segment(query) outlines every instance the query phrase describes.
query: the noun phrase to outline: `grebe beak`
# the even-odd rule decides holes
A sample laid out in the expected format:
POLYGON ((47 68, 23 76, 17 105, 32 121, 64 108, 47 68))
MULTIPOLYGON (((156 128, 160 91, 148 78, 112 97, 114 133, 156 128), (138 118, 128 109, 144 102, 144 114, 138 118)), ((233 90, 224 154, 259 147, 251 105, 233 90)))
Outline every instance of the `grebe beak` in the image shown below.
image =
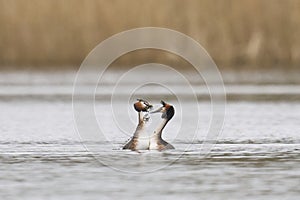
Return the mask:
POLYGON ((161 112, 163 112, 164 106, 160 107, 158 109, 151 111, 150 110, 150 114, 161 112))
MULTIPOLYGON (((149 111, 153 110, 153 105, 152 105, 147 102, 146 103, 146 108, 147 112, 151 112, 149 111)), ((145 102, 144 101, 144 103, 145 103, 145 102)))

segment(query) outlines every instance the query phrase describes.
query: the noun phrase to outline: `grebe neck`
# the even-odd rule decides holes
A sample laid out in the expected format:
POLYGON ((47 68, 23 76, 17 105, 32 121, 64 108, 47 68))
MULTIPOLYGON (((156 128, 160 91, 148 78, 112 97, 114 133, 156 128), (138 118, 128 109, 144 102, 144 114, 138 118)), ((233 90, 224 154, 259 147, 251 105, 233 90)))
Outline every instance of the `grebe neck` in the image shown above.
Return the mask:
POLYGON ((143 112, 138 112, 138 124, 135 131, 134 136, 135 137, 137 137, 142 136, 140 135, 144 132, 145 126, 144 117, 143 119, 144 115, 141 113, 143 112))
POLYGON ((153 134, 154 137, 157 138, 161 139, 163 129, 164 129, 169 120, 165 118, 162 120, 162 121, 155 130, 153 134))
POLYGON ((138 124, 142 124, 143 122, 143 117, 142 112, 138 112, 138 124))

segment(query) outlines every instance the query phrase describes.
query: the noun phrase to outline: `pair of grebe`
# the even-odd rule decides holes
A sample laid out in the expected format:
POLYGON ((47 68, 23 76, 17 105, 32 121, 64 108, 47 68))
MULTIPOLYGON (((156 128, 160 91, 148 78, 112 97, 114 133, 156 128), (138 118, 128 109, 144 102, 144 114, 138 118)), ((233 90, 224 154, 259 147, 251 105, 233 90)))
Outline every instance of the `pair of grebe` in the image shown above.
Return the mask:
POLYGON ((172 105, 168 104, 163 101, 161 101, 162 106, 154 111, 149 111, 154 107, 146 101, 141 99, 137 99, 139 100, 134 105, 135 110, 138 112, 138 124, 133 136, 122 149, 139 150, 158 150, 160 151, 168 149, 175 149, 172 145, 162 139, 162 132, 166 125, 171 120, 175 113, 174 107, 172 105), (158 112, 162 113, 162 121, 154 131, 149 139, 148 134, 146 130, 146 124, 149 118, 149 113, 158 113, 158 112))

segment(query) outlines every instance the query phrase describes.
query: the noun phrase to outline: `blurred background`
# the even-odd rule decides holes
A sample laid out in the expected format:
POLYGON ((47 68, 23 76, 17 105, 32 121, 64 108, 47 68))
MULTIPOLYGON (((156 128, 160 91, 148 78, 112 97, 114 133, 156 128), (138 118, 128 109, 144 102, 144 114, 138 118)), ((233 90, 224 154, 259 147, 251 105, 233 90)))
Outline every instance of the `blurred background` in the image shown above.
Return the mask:
MULTIPOLYGON (((300 153, 300 0, 0 0, 0 195, 0 199, 62 199, 66 200, 87 199, 236 199, 299 199, 300 153), (191 66, 179 56, 160 50, 138 50, 122 56, 114 62, 102 77, 103 81, 96 90, 94 80, 99 80, 95 71, 82 72, 82 83, 78 88, 77 104, 72 104, 73 87, 76 73, 85 57, 101 42, 111 36, 125 30, 148 26, 169 28, 183 33, 193 38, 205 48, 220 69, 226 90, 226 109, 225 122, 218 120, 218 125, 223 125, 215 145, 206 157, 201 157, 202 146, 207 136, 208 127, 216 128, 211 123, 212 113, 221 116, 213 112, 210 92, 218 92, 223 90, 210 90, 198 73, 190 73, 191 66), (175 106, 176 114, 164 130, 163 138, 176 147, 175 151, 159 153, 139 153, 120 150, 136 128, 136 113, 132 105, 136 96, 157 105, 161 99, 175 106), (162 73, 162 70, 153 70, 133 76, 128 76, 127 81, 118 82, 128 69, 140 64, 161 63, 175 68, 190 81, 198 101, 193 101, 189 87, 173 75, 162 73), (101 132, 91 132, 95 119, 84 116, 84 111, 94 111, 96 119, 107 139, 102 138, 101 132), (100 150, 93 155, 83 146, 84 134, 92 135, 87 142, 100 150), (122 173, 109 167, 134 172, 148 171, 164 165, 168 166, 152 173, 122 173), (87 130, 77 134, 75 120, 76 116, 87 130), (137 83, 145 83, 153 77, 157 79, 157 83, 142 87, 137 83), (91 104, 90 91, 95 92, 94 110, 86 106, 91 104), (84 107, 74 117, 73 106, 84 107), (123 96, 118 96, 112 101, 112 92, 123 96), (188 115, 180 115, 186 110, 188 115)), ((222 89, 223 85, 214 81, 213 85, 222 89)))
MULTIPOLYGON (((300 0, 294 0, 215 0, 163 0, 159 1, 153 0, 90 0, 86 1, 76 0, 32 0, 28 1, 12 0, 0 0, 0 69, 78 69, 81 63, 88 53, 99 43, 110 36, 119 32, 138 27, 151 26, 170 28, 184 33, 190 36, 200 43, 208 52, 221 69, 299 69, 300 61, 300 0)), ((118 61, 118 65, 122 67, 140 62, 157 61, 164 58, 164 62, 176 64, 179 58, 175 56, 166 56, 161 53, 146 51, 138 52, 134 55, 128 55, 118 61)), ((179 66, 185 67, 183 63, 179 66)))

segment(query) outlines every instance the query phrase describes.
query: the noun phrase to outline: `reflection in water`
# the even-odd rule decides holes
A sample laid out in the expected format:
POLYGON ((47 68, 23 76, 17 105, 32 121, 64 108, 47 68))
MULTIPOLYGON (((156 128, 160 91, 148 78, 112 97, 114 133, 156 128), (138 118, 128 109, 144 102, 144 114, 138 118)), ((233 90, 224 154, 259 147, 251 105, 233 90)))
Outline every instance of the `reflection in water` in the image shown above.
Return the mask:
POLYGON ((129 151, 109 150, 110 144, 102 144, 103 150, 98 156, 104 156, 111 159, 120 168, 137 170, 158 164, 167 164, 167 166, 155 172, 138 174, 117 172, 103 165, 89 153, 85 151, 81 144, 76 142, 54 142, 48 143, 19 143, 13 142, 1 144, 1 182, 5 184, 5 189, 0 193, 5 196, 15 195, 19 192, 28 199, 33 195, 39 198, 54 198, 71 199, 75 196, 80 196, 84 198, 104 198, 112 192, 118 197, 128 198, 130 193, 139 196, 149 195, 153 197, 158 197, 168 193, 172 198, 179 199, 189 197, 204 197, 212 199, 227 196, 234 199, 240 196, 259 197, 266 199, 292 197, 296 198, 299 194, 298 185, 300 174, 299 162, 300 144, 218 144, 206 158, 200 158, 197 149, 202 144, 194 144, 195 149, 183 153, 185 146, 176 142, 177 150, 162 153, 152 152, 137 153, 129 151), (151 194, 150 190, 156 192, 151 194))

